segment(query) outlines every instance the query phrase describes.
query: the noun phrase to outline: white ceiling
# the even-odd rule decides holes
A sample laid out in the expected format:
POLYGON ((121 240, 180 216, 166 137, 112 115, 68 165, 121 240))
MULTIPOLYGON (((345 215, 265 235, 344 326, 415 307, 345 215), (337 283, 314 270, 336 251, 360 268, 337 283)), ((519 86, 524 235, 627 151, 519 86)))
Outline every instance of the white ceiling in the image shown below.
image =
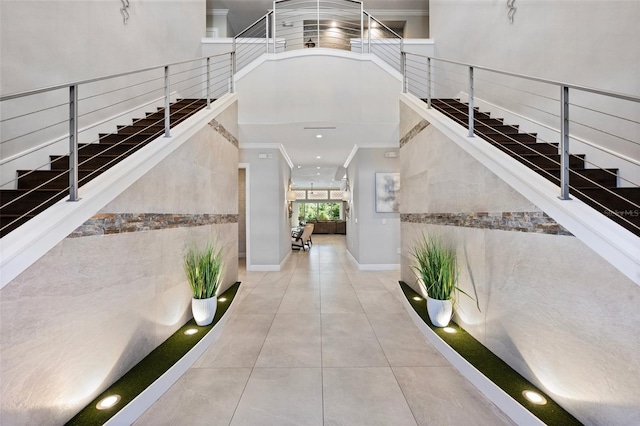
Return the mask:
MULTIPOLYGON (((237 93, 250 93, 251 99, 240 99, 240 140, 252 144, 260 143, 282 145, 294 165, 292 180, 297 187, 338 187, 344 184, 340 179, 341 168, 355 148, 397 148, 398 138, 398 97, 401 85, 390 82, 391 86, 381 88, 380 81, 390 77, 380 69, 364 72, 362 68, 354 67, 352 79, 343 84, 345 70, 338 64, 332 65, 323 58, 322 62, 293 64, 289 71, 280 68, 278 72, 268 66, 262 75, 245 77, 239 81, 239 88, 249 89, 237 93), (244 80, 256 80, 252 85, 244 80), (322 84, 322 79, 328 79, 327 84, 322 84), (263 99, 256 99, 257 92, 263 99), (305 79, 298 79, 302 73, 305 79)), ((228 19, 234 33, 240 32, 273 8, 273 0, 213 0, 209 0, 208 7, 229 10, 228 19)), ((375 11, 412 15, 428 11, 428 0, 364 0, 364 8, 375 15, 375 11)))

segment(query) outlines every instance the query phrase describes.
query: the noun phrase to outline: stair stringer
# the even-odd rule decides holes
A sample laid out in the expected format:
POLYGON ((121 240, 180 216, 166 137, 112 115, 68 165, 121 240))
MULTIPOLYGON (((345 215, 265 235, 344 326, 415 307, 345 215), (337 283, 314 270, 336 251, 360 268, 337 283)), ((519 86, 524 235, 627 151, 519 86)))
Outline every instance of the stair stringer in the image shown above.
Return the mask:
POLYGON ((477 143, 482 140, 479 136, 468 138, 468 130, 436 110, 427 108, 427 104, 411 94, 402 94, 400 100, 432 125, 524 197, 528 199, 598 254, 638 285, 640 285, 640 238, 604 216, 578 199, 564 200, 559 199, 559 187, 500 150, 496 149, 489 143, 477 143))
POLYGON ((224 111, 237 100, 237 94, 226 94, 211 104, 211 109, 202 109, 172 129, 170 139, 161 136, 79 188, 80 201, 72 202, 62 200, 0 239, 0 289, 9 283, 86 221, 92 217, 135 182, 186 142, 213 119, 224 111))

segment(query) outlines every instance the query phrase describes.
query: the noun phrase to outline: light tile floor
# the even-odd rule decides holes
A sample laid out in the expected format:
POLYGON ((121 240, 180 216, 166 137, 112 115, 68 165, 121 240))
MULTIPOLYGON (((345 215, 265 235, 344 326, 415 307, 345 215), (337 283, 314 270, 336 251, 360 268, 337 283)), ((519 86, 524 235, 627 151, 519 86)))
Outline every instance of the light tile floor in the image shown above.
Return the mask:
POLYGON ((512 424, 509 419, 457 372, 426 340, 414 325, 403 307, 398 271, 361 272, 346 253, 344 236, 313 235, 314 243, 309 252, 293 252, 281 272, 248 272, 241 266, 239 274, 241 284, 234 310, 220 337, 181 379, 138 419, 135 425, 346 425, 495 425, 512 424))

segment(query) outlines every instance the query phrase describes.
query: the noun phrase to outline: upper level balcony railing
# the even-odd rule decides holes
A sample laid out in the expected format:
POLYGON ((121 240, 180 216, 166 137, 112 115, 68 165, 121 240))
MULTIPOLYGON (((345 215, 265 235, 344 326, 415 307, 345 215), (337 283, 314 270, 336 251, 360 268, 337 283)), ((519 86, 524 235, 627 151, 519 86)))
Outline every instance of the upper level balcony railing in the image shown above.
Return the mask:
POLYGON ((402 49, 402 37, 363 9, 362 2, 353 0, 276 0, 273 9, 234 38, 234 49, 237 53, 236 71, 241 69, 264 53, 276 53, 301 49, 318 48, 328 48, 375 54, 397 70, 401 70, 400 53, 402 49))

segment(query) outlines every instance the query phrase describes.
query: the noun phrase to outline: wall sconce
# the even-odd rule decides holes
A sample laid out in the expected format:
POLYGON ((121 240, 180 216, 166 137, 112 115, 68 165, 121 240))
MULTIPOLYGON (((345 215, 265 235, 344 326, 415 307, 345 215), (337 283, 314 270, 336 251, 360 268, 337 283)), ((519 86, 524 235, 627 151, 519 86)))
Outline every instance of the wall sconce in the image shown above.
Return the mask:
POLYGON ((286 199, 288 206, 288 217, 291 218, 293 210, 292 206, 292 202, 297 200, 296 192, 291 189, 291 180, 289 180, 288 191, 287 189, 286 195, 286 199))
POLYGON ((345 189, 343 193, 342 199, 344 203, 344 212, 345 220, 349 220, 350 210, 350 204, 352 200, 352 191, 351 193, 349 182, 347 178, 346 182, 346 186, 345 189))

